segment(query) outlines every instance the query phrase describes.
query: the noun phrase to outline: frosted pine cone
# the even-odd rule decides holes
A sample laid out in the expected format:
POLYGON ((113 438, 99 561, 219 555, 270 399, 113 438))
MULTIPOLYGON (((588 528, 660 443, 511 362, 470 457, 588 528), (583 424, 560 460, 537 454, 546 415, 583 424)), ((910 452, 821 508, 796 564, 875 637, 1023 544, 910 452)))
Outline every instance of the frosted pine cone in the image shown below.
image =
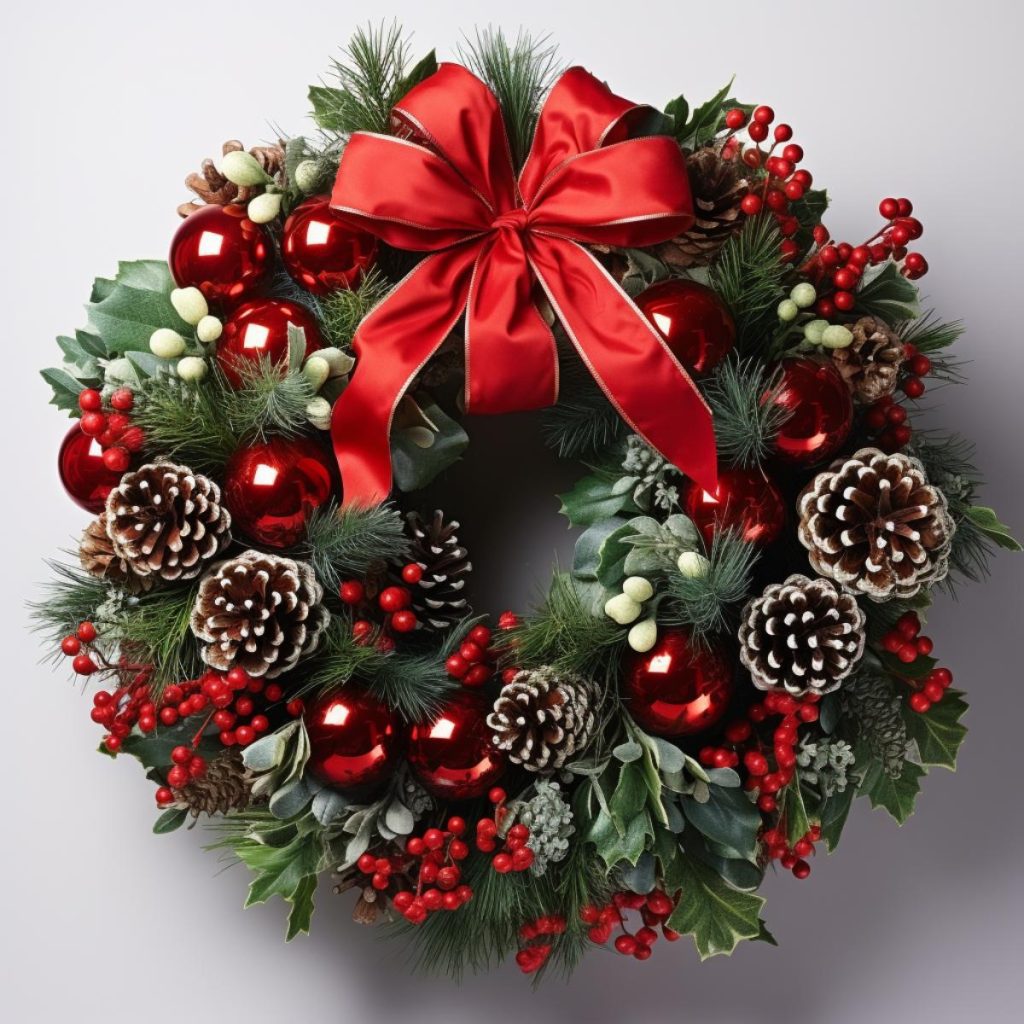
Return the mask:
POLYGON ((103 512, 87 526, 80 541, 79 556, 82 567, 93 576, 118 584, 133 594, 148 591, 153 585, 152 575, 141 576, 135 573, 127 561, 115 553, 113 543, 110 538, 107 525, 107 514, 103 512))
POLYGON ((794 695, 813 693, 824 694, 837 689, 844 678, 849 675, 863 654, 865 646, 865 616, 852 595, 840 591, 828 580, 795 574, 782 583, 769 585, 762 595, 749 601, 744 610, 739 633, 741 662, 751 674, 755 686, 763 690, 782 688, 794 695))
POLYGON ((838 461, 815 477, 799 497, 799 540, 810 551, 809 559, 816 572, 840 583, 844 588, 877 601, 911 597, 925 585, 945 578, 955 524, 948 512, 946 498, 939 489, 929 484, 920 461, 900 453, 887 454, 873 448, 866 448, 838 461))
POLYGON ((428 521, 414 511, 406 515, 406 531, 411 541, 409 557, 423 572, 423 576, 412 592, 412 607, 421 623, 428 629, 443 631, 471 613, 465 594, 465 586, 472 567, 467 549, 460 544, 457 535, 460 525, 456 520, 446 521, 442 510, 436 510, 428 521))
POLYGON ((222 672, 238 665, 252 676, 274 678, 294 667, 300 658, 316 650, 329 617, 321 603, 323 592, 309 564, 248 549, 239 556, 217 564, 201 582, 191 620, 192 631, 205 644, 201 653, 205 663, 222 672))
POLYGON ((562 767, 572 756, 581 754, 593 737, 597 724, 597 691, 587 679, 570 673, 562 673, 548 666, 521 671, 502 688, 487 719, 494 745, 507 752, 510 760, 533 772, 550 772, 562 767))
POLYGON ((155 574, 168 581, 191 579, 199 575, 206 563, 227 547, 231 540, 229 511, 221 504, 221 489, 212 480, 185 467, 168 462, 155 462, 124 474, 119 484, 108 496, 105 511, 107 529, 115 555, 124 560, 134 573, 143 577, 155 574))
POLYGON ((832 351, 832 360, 855 397, 867 405, 893 393, 896 387, 900 370, 905 358, 904 342, 883 321, 871 316, 863 316, 852 325, 853 340, 849 346, 832 351))

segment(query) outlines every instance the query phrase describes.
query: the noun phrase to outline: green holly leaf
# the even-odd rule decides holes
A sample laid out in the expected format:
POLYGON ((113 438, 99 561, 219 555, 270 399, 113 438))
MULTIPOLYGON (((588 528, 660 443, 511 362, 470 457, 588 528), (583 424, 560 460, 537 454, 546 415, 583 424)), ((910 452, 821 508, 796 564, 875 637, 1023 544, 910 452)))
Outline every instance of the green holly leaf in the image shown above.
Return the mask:
POLYGON ((351 105, 350 99, 345 90, 321 85, 309 87, 308 97, 312 110, 313 119, 322 130, 331 133, 340 133, 346 131, 347 119, 346 115, 351 105))
POLYGON ((920 790, 920 781, 926 773, 924 769, 910 761, 905 761, 900 775, 894 779, 886 773, 882 764, 861 748, 857 752, 857 765, 866 765, 866 770, 859 788, 860 792, 868 797, 873 808, 883 808, 900 825, 905 823, 913 813, 917 795, 920 790))
POLYGON ((617 537, 627 521, 619 517, 615 517, 594 524, 586 529, 577 540, 574 550, 573 575, 579 580, 599 580, 607 586, 612 586, 622 578, 607 583, 601 576, 608 577, 615 563, 619 564, 620 570, 625 559, 625 551, 617 537))
POLYGON ((902 275, 894 262, 888 261, 864 272, 856 297, 855 310, 860 314, 873 315, 890 324, 917 319, 922 315, 922 308, 919 301, 918 290, 912 282, 902 275))
POLYGON ((950 690, 925 713, 917 713, 904 706, 903 715, 906 724, 908 737, 916 741, 924 765, 940 767, 955 771, 958 750, 967 732, 966 727, 960 723, 960 719, 969 707, 960 692, 950 690))
POLYGON ((598 855, 609 870, 622 861, 634 866, 644 851, 649 839, 653 838, 654 830, 648 814, 644 812, 637 814, 628 822, 625 834, 620 834, 611 817, 605 810, 601 809, 595 818, 587 835, 587 840, 593 844, 598 855))
POLYGON ((114 282, 102 280, 93 289, 94 300, 87 305, 91 329, 102 339, 107 356, 119 355, 132 351, 148 351, 150 335, 159 328, 169 328, 187 335, 192 330, 179 316, 171 303, 169 296, 175 285, 167 264, 162 261, 140 261, 133 263, 120 263, 114 282))
POLYGON ((825 800, 819 810, 820 823, 822 831, 822 837, 830 853, 836 850, 844 827, 849 815, 856 792, 855 787, 851 784, 842 792, 835 792, 825 800))
POLYGON ((292 907, 289 915, 286 936, 286 941, 290 941, 300 933, 309 933, 311 920, 314 908, 314 897, 317 884, 317 874, 312 874, 304 877, 293 893, 290 900, 292 907))
POLYGON ((756 807, 742 790, 710 785, 708 801, 701 802, 685 796, 681 801, 683 812, 688 821, 710 841, 733 852, 735 856, 753 862, 757 858, 757 833, 761 823, 761 817, 756 807))
POLYGON ((883 650, 877 652, 879 660, 888 673, 893 676, 917 680, 926 678, 937 665, 937 659, 919 654, 914 661, 908 664, 903 662, 895 655, 883 650))
POLYGON ((612 480, 602 476, 588 475, 578 481, 571 491, 559 496, 561 503, 560 512, 568 518, 572 527, 588 527, 603 520, 608 520, 632 505, 632 493, 639 479, 631 476, 612 480))
POLYGON ((78 397, 86 385, 66 370, 61 368, 49 368, 40 371, 42 377, 50 385, 52 392, 50 403, 59 409, 70 413, 74 416, 79 415, 78 397))
POLYGON ((167 834, 176 830, 183 825, 187 817, 188 812, 186 808, 174 808, 172 807, 163 812, 154 823, 153 828, 153 834, 167 834))
POLYGON ((672 117, 674 134, 682 147, 689 150, 695 150, 709 143, 724 126, 725 113, 734 107, 739 107, 749 112, 752 107, 739 104, 729 96, 734 79, 731 80, 712 98, 691 112, 687 101, 681 96, 669 102, 666 106, 665 113, 672 117))
MULTIPOLYGON (((186 717, 173 726, 167 727, 162 726, 156 731, 149 733, 134 732, 123 740, 120 753, 136 757, 145 769, 149 777, 160 778, 172 765, 171 751, 179 745, 191 746, 198 728, 196 719, 186 717)), ((209 760, 219 751, 223 749, 217 738, 218 728, 210 722, 206 728, 196 750, 209 760)))
POLYGON ((799 776, 796 775, 783 792, 783 811, 787 824, 787 838, 791 845, 805 836, 810 827, 810 824, 799 782, 799 776))
POLYGON ((691 935, 702 960, 715 955, 730 954, 742 939, 756 939, 761 933, 760 913, 766 900, 753 893, 743 892, 731 886, 710 867, 683 853, 676 857, 672 874, 672 886, 681 889, 679 901, 668 922, 669 927, 683 934, 691 935))
POLYGON ((622 765, 616 787, 609 801, 609 807, 613 823, 620 835, 625 835, 631 823, 643 811, 647 801, 648 793, 647 783, 641 768, 636 762, 630 762, 622 765))
POLYGON ((969 506, 966 511, 966 518, 989 539, 998 546, 1007 550, 1019 552, 1024 549, 1021 544, 1011 534, 1008 526, 1002 523, 992 508, 981 506, 969 506))

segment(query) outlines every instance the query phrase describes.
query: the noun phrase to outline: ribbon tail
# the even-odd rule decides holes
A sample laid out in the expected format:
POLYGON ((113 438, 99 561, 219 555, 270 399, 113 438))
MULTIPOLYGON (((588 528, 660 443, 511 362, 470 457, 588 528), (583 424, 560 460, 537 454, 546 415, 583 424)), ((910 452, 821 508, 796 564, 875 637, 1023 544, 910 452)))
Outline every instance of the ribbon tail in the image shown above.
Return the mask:
POLYGON ((341 474, 344 506, 369 506, 385 501, 392 488, 390 429, 397 405, 422 368, 443 342, 459 320, 467 302, 469 285, 479 246, 475 245, 446 250, 426 258, 364 319, 355 336, 354 345, 358 361, 353 377, 333 408, 331 428, 332 444, 341 474))
POLYGON ((530 258, 536 274, 574 346, 606 396, 630 427, 681 471, 712 494, 717 486, 717 461, 712 414, 696 386, 651 325, 593 256, 575 243, 559 238, 535 236, 530 258))

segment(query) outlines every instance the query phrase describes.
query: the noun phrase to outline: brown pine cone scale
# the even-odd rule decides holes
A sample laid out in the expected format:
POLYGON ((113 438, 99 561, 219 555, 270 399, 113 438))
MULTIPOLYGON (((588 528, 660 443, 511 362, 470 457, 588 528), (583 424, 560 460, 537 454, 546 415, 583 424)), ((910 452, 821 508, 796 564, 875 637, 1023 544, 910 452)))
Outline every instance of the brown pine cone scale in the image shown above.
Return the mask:
POLYGON ((406 516, 406 531, 410 538, 410 560, 418 564, 424 575, 412 591, 412 607, 422 625, 429 629, 442 631, 468 615, 471 611, 465 592, 466 585, 472 566, 467 549, 460 544, 457 535, 460 525, 458 521, 446 521, 442 510, 436 510, 428 521, 413 511, 406 516))
POLYGON ((108 531, 107 514, 103 512, 87 526, 80 541, 79 554, 80 563, 85 570, 92 575, 120 585, 131 593, 135 594, 147 591, 153 586, 153 574, 141 575, 134 572, 127 560, 116 553, 108 531))
POLYGON ((832 351, 832 360, 855 397, 866 405, 893 393, 898 383, 899 373, 905 357, 904 342, 884 322, 872 316, 863 316, 852 325, 853 340, 849 346, 832 351))
POLYGON ((248 806, 251 799, 251 781, 250 774, 243 764, 241 754, 236 751, 227 751, 210 761, 203 775, 191 779, 185 787, 174 791, 178 803, 186 806, 195 818, 204 813, 208 815, 226 814, 232 810, 239 810, 248 806))

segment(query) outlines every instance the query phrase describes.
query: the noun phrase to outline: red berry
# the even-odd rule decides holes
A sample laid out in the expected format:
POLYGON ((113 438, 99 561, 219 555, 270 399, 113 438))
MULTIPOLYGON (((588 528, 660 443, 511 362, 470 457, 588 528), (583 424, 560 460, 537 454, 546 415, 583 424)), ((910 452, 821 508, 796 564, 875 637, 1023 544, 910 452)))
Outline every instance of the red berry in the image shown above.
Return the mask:
POLYGON ((85 412, 80 420, 80 427, 83 433, 90 437, 98 438, 103 433, 106 428, 106 417, 100 412, 85 412))
POLYGON ((729 129, 734 131, 743 127, 747 122, 747 115, 741 108, 733 108, 726 113, 725 118, 725 124, 729 129))
POLYGON ((920 397, 924 394, 926 389, 924 383, 920 377, 912 376, 905 379, 902 385, 902 389, 907 396, 912 399, 916 399, 920 397))
POLYGON ((858 277, 849 267, 837 269, 832 278, 836 288, 849 291, 853 289, 856 285, 858 277))
POLYGON ((365 598, 365 588, 363 583, 358 580, 349 580, 342 582, 339 588, 339 597, 345 604, 354 605, 359 603, 365 598))
POLYGON ((800 246, 791 238, 785 238, 780 245, 780 257, 783 262, 792 262, 800 255, 800 246))
POLYGON ((784 190, 786 197, 792 201, 796 201, 802 198, 805 190, 803 185, 794 180, 786 182, 784 190))
POLYGON ((462 680, 464 686, 474 688, 483 686, 488 682, 492 674, 491 668, 483 664, 478 664, 471 667, 462 680))
POLYGON ((179 716, 179 712, 174 707, 166 706, 160 709, 158 717, 161 723, 166 726, 171 726, 177 723, 179 716))
POLYGON ((927 681, 923 687, 922 691, 926 698, 933 703, 939 702, 942 698, 944 694, 944 689, 940 683, 936 681, 927 681))
POLYGON ((159 787, 156 791, 155 795, 156 803, 162 807, 174 802, 175 798, 173 793, 169 787, 159 787))
POLYGON ((799 163, 804 157, 804 152, 801 146, 797 144, 790 144, 785 147, 782 152, 783 158, 794 164, 799 163))
POLYGON ((485 649, 490 645, 492 637, 491 630, 483 625, 478 625, 472 629, 468 635, 468 640, 485 649))
POLYGON ((764 105, 759 105, 753 112, 752 117, 754 122, 764 125, 769 125, 774 121, 775 115, 774 111, 770 106, 764 105))
POLYGON ((836 291, 833 297, 833 301, 837 309, 845 312, 851 310, 855 303, 854 295, 849 291, 836 291))
POLYGON ((743 758, 745 767, 750 774, 756 776, 763 776, 768 772, 769 766, 766 758, 761 754, 755 751, 748 751, 743 758))
POLYGON ((759 143, 764 141, 768 135, 768 129, 767 125, 755 121, 748 126, 748 134, 752 140, 759 143))
POLYGON ((775 812, 777 806, 777 802, 774 796, 767 794, 763 794, 758 797, 757 803, 759 810, 766 814, 775 812))
POLYGON ((748 193, 741 201, 740 205, 742 212, 749 216, 757 215, 762 210, 762 202, 761 197, 753 193, 748 193))
POLYGON ((100 392, 94 389, 88 388, 80 392, 78 399, 78 405, 83 412, 96 412, 102 409, 102 398, 100 392))
POLYGON ((167 772, 167 782, 172 788, 179 789, 187 785, 189 778, 187 770, 182 765, 175 765, 167 772))
POLYGON ((492 866, 495 871, 501 874, 509 873, 513 867, 513 863, 512 856, 504 852, 496 854, 492 860, 492 866))
POLYGON ((384 589, 378 597, 378 603, 381 609, 386 612, 395 612, 407 608, 411 601, 410 591, 404 587, 392 586, 384 589))
POLYGON ((494 787, 489 791, 488 796, 489 802, 496 805, 504 803, 507 797, 506 791, 499 787, 494 787))
POLYGON ((909 368, 910 372, 918 377, 923 377, 928 375, 932 368, 931 360, 926 356, 918 354, 910 361, 909 368))
POLYGON ((418 584, 423 579, 423 570, 419 564, 415 563, 410 563, 403 567, 401 574, 403 581, 412 585, 418 584))
MULTIPOLYGON (((804 169, 799 169, 794 173, 793 180, 799 183, 805 190, 811 187, 813 180, 811 173, 804 169)), ((813 229, 815 240, 818 244, 822 244, 828 241, 829 234, 826 228, 822 225, 818 225, 813 229), (823 236, 819 240, 818 233, 819 228, 823 236)))
POLYGON ((110 403, 113 408, 121 412, 126 412, 131 410, 134 404, 134 396, 132 391, 127 388, 119 388, 113 392, 110 399, 110 403))
POLYGON ((64 655, 73 657, 78 654, 81 648, 81 641, 75 636, 67 636, 61 642, 61 649, 64 655))
POLYGON ((429 850, 438 850, 444 845, 444 835, 438 828, 430 828, 423 834, 423 840, 425 847, 429 850))
POLYGON ((407 610, 403 610, 395 613, 391 616, 390 621, 391 628, 396 632, 401 633, 408 633, 413 631, 417 628, 418 622, 416 615, 411 611, 407 610))
POLYGON ((923 692, 915 692, 910 697, 908 702, 911 709, 918 713, 926 713, 931 707, 932 703, 923 692))
POLYGON ((898 214, 901 217, 909 217, 913 210, 913 204, 908 198, 900 198, 897 200, 898 214))
POLYGON ((94 626, 91 622, 86 621, 81 623, 77 630, 77 635, 78 639, 85 643, 92 643, 97 638, 97 632, 94 626))
POLYGON ((237 743, 241 746, 245 746, 253 742, 255 738, 255 730, 250 726, 243 725, 235 728, 235 736, 237 743))
MULTIPOLYGON (((792 127, 785 123, 781 123, 774 128, 773 136, 776 142, 787 142, 792 138, 793 132, 792 127)), ((783 156, 786 155, 784 149, 783 156)), ((786 147, 787 150, 792 147, 786 147)))
POLYGON ((460 654, 452 654, 446 661, 445 666, 447 674, 454 679, 462 679, 469 670, 470 666, 460 654))
POLYGON ((623 955, 632 956, 637 950, 637 940, 631 935, 622 934, 617 937, 614 944, 616 951, 623 955))
POLYGON ((519 623, 519 618, 514 612, 507 610, 499 615, 498 624, 499 628, 503 630, 510 630, 516 627, 519 623))
POLYGON ((798 879, 802 880, 807 878, 811 872, 811 866, 804 860, 798 859, 792 867, 792 874, 798 879))
POLYGON ((894 198, 889 197, 882 200, 879 205, 879 212, 884 219, 889 220, 894 219, 899 213, 899 206, 898 201, 894 198))
POLYGON ((83 675, 89 675, 97 671, 98 667, 89 654, 82 653, 75 657, 72 664, 73 670, 76 674, 83 675))
POLYGON ((172 750, 171 755, 172 762, 177 765, 187 765, 192 760, 193 754, 192 748, 184 745, 179 745, 172 750))

